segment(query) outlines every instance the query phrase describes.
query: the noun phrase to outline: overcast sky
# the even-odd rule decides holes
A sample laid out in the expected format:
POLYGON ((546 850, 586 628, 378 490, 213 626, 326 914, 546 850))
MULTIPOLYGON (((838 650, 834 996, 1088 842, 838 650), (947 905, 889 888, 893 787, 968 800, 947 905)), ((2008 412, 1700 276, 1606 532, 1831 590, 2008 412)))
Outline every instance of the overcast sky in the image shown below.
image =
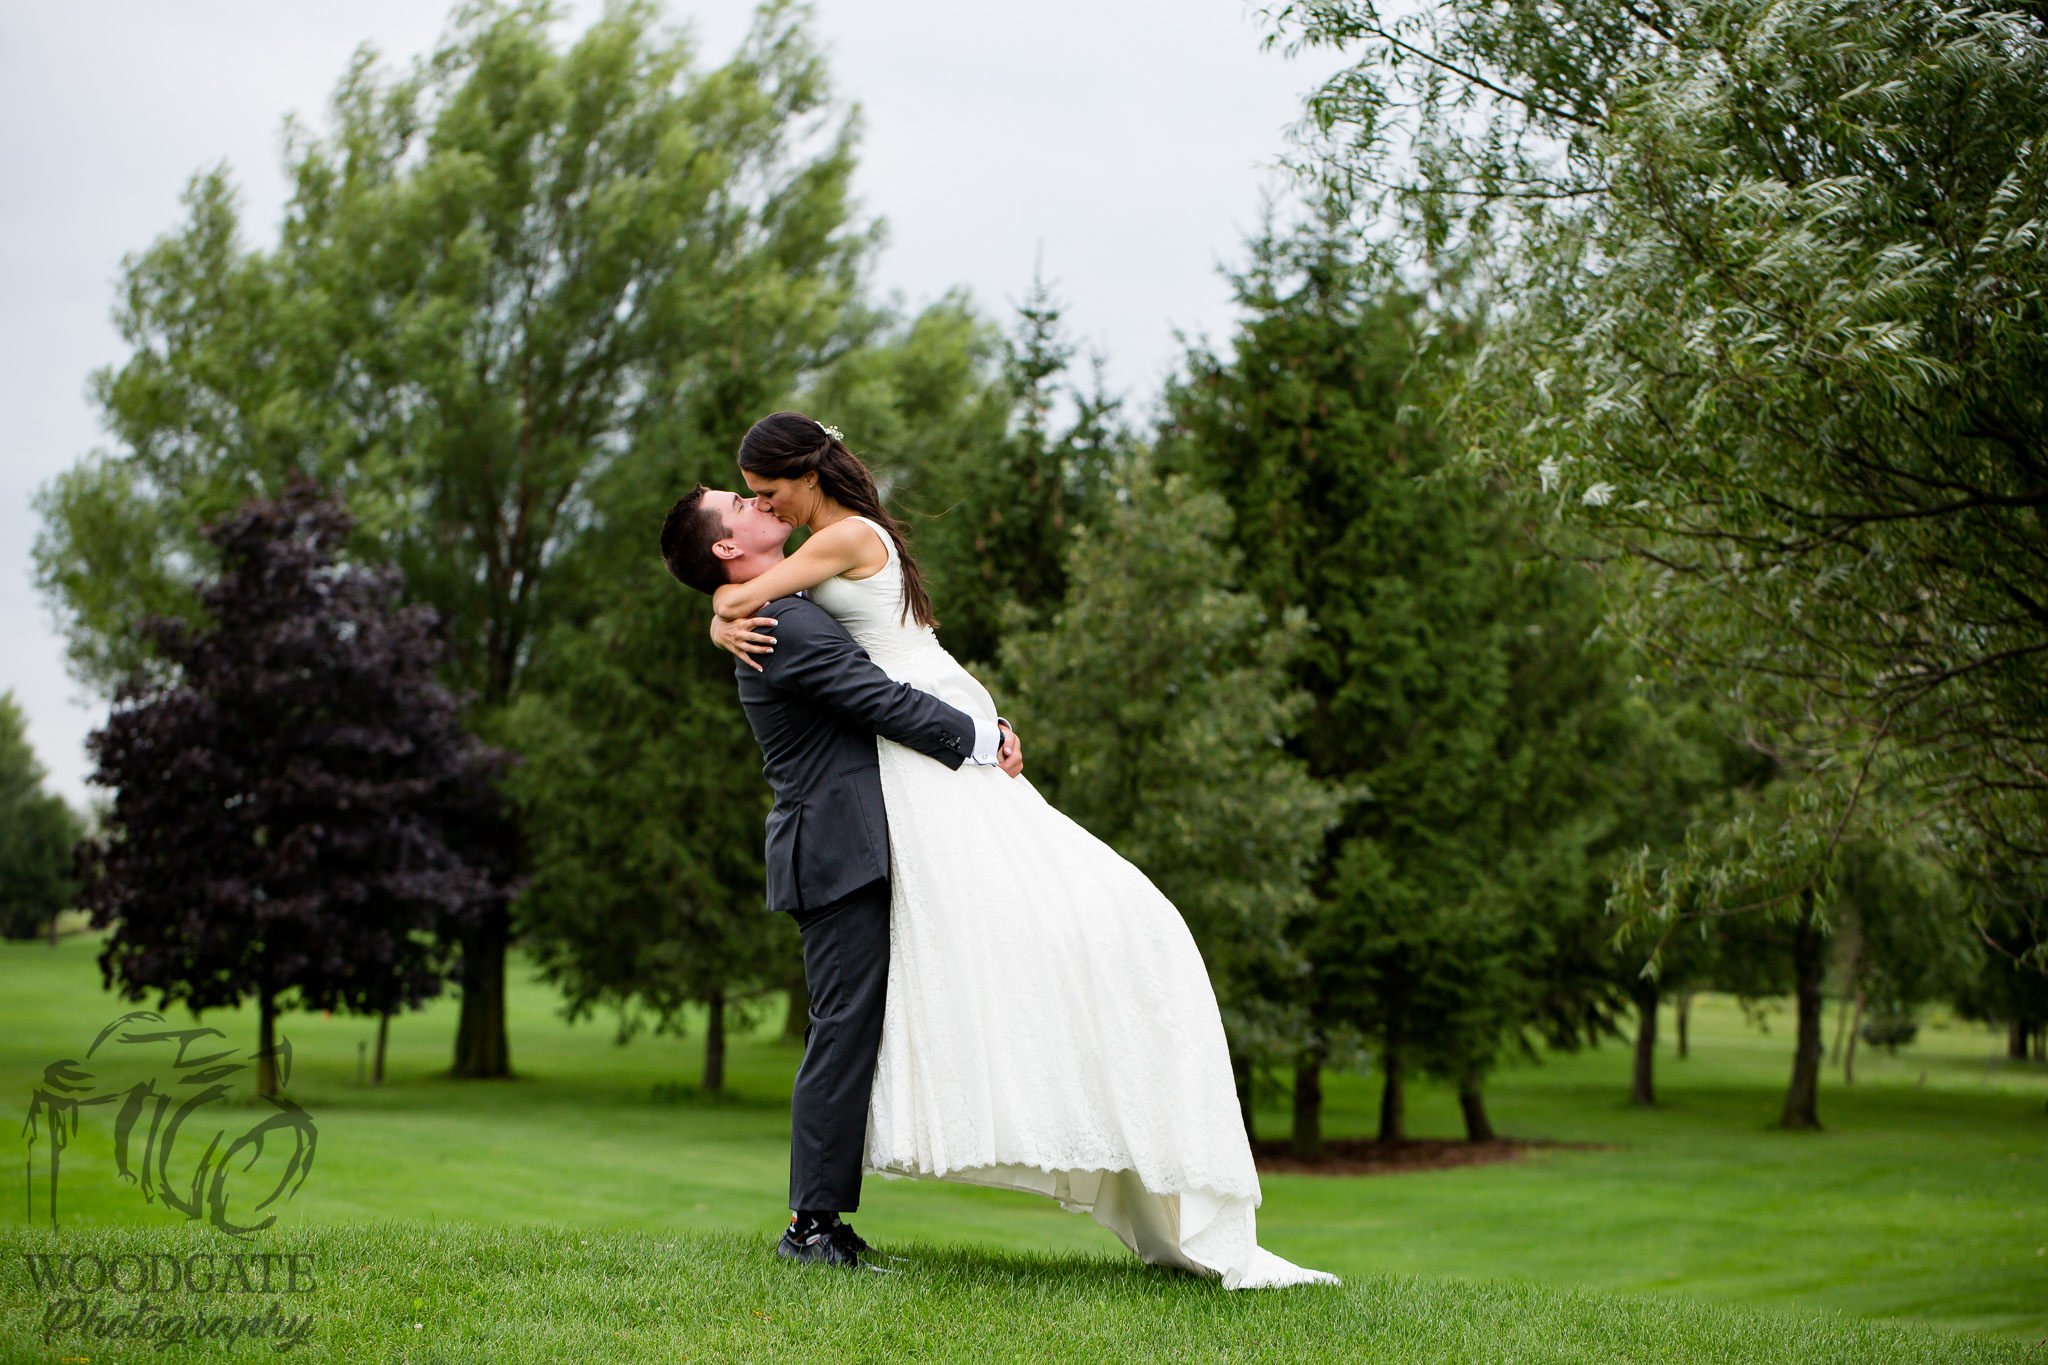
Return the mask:
MULTIPOLYGON (((1276 167, 1304 92, 1334 65, 1325 55, 1294 62, 1265 50, 1248 0, 1038 0, 1027 6, 959 0, 816 0, 817 23, 841 95, 862 105, 865 131, 856 186, 865 212, 886 219, 890 246, 877 264, 876 285, 914 307, 962 284, 993 311, 1021 298, 1039 252, 1079 339, 1107 355, 1111 382, 1142 412, 1178 353, 1175 331, 1226 339, 1232 318, 1219 264, 1234 261, 1265 197, 1288 188, 1276 167)), ((0 401, 6 420, 0 476, 0 691, 12 690, 30 717, 30 738, 60 793, 81 806, 87 797, 82 742, 105 708, 65 674, 60 642, 30 580, 34 491, 106 439, 83 392, 88 373, 122 355, 108 318, 119 262, 179 221, 178 194, 195 170, 225 161, 241 190, 251 244, 271 243, 285 192, 277 154, 286 114, 323 123, 327 95, 359 43, 397 63, 431 47, 444 13, 432 0, 88 0, 83 3, 0 6, 0 350, 0 401)), ((669 0, 669 14, 695 31, 703 64, 721 62, 744 34, 751 8, 738 0, 669 0)), ((579 29, 600 6, 571 5, 567 30, 579 29)))

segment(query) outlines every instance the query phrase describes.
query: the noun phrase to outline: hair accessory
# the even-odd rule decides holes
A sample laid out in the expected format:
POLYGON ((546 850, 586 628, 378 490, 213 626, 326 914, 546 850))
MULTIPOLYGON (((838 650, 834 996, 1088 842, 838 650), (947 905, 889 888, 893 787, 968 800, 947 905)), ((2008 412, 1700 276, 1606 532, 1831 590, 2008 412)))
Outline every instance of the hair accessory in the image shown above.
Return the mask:
POLYGON ((827 425, 821 422, 816 423, 826 435, 835 440, 843 441, 843 435, 837 428, 827 425))

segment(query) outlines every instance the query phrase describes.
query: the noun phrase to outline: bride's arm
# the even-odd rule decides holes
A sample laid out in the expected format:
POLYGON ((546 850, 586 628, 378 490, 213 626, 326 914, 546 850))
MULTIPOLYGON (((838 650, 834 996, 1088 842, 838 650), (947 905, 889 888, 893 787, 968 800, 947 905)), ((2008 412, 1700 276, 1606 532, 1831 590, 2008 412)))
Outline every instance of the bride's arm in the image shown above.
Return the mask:
POLYGON ((773 568, 744 583, 721 585, 713 595, 715 613, 726 621, 736 621, 756 616, 770 602, 811 587, 869 562, 886 563, 886 553, 873 533, 850 517, 811 535, 797 551, 773 568))

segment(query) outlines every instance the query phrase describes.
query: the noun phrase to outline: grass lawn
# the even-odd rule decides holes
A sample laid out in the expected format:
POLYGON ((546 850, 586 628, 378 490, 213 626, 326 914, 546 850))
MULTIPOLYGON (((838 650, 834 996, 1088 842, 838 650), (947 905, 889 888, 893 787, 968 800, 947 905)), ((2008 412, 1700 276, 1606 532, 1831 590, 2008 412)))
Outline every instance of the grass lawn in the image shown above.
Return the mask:
MULTIPOLYGON (((2025 1343, 1832 1317, 1802 1318, 1671 1298, 1600 1294, 1508 1281, 1481 1283, 1363 1274, 1342 1287, 1231 1294, 1186 1276, 1147 1269, 1126 1258, 961 1248, 919 1250, 908 1267, 887 1277, 788 1267, 765 1255, 759 1239, 742 1233, 676 1234, 508 1226, 349 1223, 258 1235, 314 1272, 299 1295, 273 1295, 281 1319, 308 1324, 305 1339, 282 1358, 406 1365, 503 1365, 507 1362, 968 1362, 1325 1362, 1692 1365, 1796 1362, 1801 1365, 1985 1365, 2042 1360, 2041 1349, 2025 1343)), ((279 1358, 269 1334, 134 1345, 40 1328, 45 1307, 11 1286, 0 1302, 0 1352, 7 1361, 178 1362, 279 1358)), ((64 1250, 103 1257, 218 1247, 226 1240, 205 1229, 97 1228, 64 1235, 64 1250)), ((161 1300, 180 1320, 247 1322, 247 1299, 174 1293, 161 1300)), ((120 1315, 119 1295, 101 1294, 107 1317, 120 1315)), ((39 1231, 25 1240, 38 1250, 59 1240, 39 1231)))
MULTIPOLYGON (((346 1360, 674 1359, 1125 1358, 1476 1360, 2047 1360, 2048 1073, 1997 1059, 2002 1040, 1966 1025, 1930 1029, 1895 1058, 1863 1054, 1852 1089, 1834 1071, 1821 1101, 1826 1133, 1796 1136, 1771 1130, 1789 1063, 1789 1018, 1760 1033, 1726 1000, 1703 998, 1694 1010, 1692 1058, 1660 1060, 1660 1109, 1628 1108, 1624 1046, 1509 1070, 1489 1091, 1496 1124, 1505 1134, 1608 1144, 1604 1150, 1552 1150, 1506 1165, 1384 1177, 1267 1176, 1261 1240, 1286 1256, 1347 1276, 1344 1291, 1233 1297, 1136 1266, 1099 1226, 1028 1197, 915 1182, 869 1181, 857 1225, 871 1241, 913 1251, 913 1271, 863 1286, 784 1277, 764 1254, 784 1215, 788 1087, 797 1053, 772 1037, 779 1018, 733 1046, 726 1100, 677 1095, 698 1075, 698 1039, 643 1038, 619 1049, 605 1026, 564 1027, 549 992, 515 977, 510 1001, 516 1081, 460 1084, 441 1079, 454 1029, 451 1005, 394 1022, 390 1085, 357 1085, 357 1045, 375 1032, 364 1020, 288 1016, 296 1097, 319 1122, 318 1167, 266 1240, 315 1250, 324 1268, 319 1339, 346 1360), (1975 1331, 1933 1335, 1856 1321, 1879 1318, 1975 1331)), ((21 1107, 45 1064, 82 1051, 121 1006, 99 991, 91 941, 0 947, 0 1078, 21 1107)), ((112 1177, 110 1115, 90 1111, 65 1162, 63 1247, 148 1239, 219 1248, 218 1234, 185 1227, 112 1177)), ((39 1306, 16 1251, 59 1245, 28 1229, 20 1195, 8 1202, 3 1332, 9 1359, 63 1359, 31 1340, 39 1306)), ((1368 1133, 1377 1090, 1370 1078, 1332 1077, 1327 1132, 1368 1133)), ((1424 1088, 1410 1100, 1417 1135, 1457 1134, 1454 1097, 1424 1088)), ((207 1017, 246 1047, 253 1011, 207 1017)), ((1273 1094, 1261 1131, 1284 1133, 1284 1094, 1273 1094)))

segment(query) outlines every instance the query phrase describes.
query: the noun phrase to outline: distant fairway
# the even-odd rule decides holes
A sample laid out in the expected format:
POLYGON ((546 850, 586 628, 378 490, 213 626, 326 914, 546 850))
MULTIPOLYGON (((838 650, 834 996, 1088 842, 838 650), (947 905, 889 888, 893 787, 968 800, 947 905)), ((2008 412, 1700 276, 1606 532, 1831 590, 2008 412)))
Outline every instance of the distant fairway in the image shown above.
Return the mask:
MULTIPOLYGON (((1388 1281, 1385 1274, 1643 1293, 1753 1306, 1797 1317, 1891 1318, 2038 1341, 2048 1328, 2048 1074, 2001 1061, 2002 1039, 1966 1025, 1930 1029, 1894 1060, 1864 1050, 1853 1090, 1831 1070, 1819 1136, 1771 1131, 1789 1061, 1789 1019, 1779 1014, 1768 1037, 1745 1025, 1731 1001, 1703 999, 1695 1009, 1691 1060, 1660 1059, 1660 1110, 1627 1108, 1625 1045, 1506 1071, 1489 1091, 1496 1124, 1506 1135, 1616 1144, 1610 1151, 1547 1151, 1507 1165, 1385 1177, 1267 1176, 1261 1240, 1292 1259, 1345 1274, 1353 1283, 1291 1328, 1273 1327, 1271 1359, 1301 1358, 1318 1322, 1360 1332, 1410 1309, 1444 1315, 1438 1336, 1386 1338, 1387 1359, 1757 1359, 1677 1324, 1751 1322, 1679 1307, 1599 1308, 1581 1297, 1388 1281), (1473 1324, 1510 1302, 1562 1313, 1555 1352, 1491 1350, 1473 1324), (1606 1329, 1651 1332, 1628 1347, 1598 1336, 1606 1329)), ((568 1255, 582 1229, 607 1256, 646 1259, 676 1231, 740 1233, 737 1239, 677 1242, 662 1253, 745 1296, 785 1213, 787 1090, 797 1052, 772 1038, 779 1016, 732 1048, 729 1099, 675 1097, 698 1077, 700 1039, 646 1038, 616 1048, 607 1025, 564 1027, 547 992, 515 969, 510 1003, 514 1082, 443 1081, 454 1020, 448 1005, 394 1023, 391 1083, 379 1091, 355 1084, 357 1043, 375 1037, 371 1021, 286 1016, 298 1062, 292 1090, 320 1125, 318 1169, 271 1236, 369 1220, 541 1226, 513 1241, 479 1228, 447 1229, 447 1244, 489 1259, 568 1255)), ((942 1256, 946 1289, 915 1290, 931 1313, 1001 1314, 973 1285, 980 1266, 998 1282, 1036 1265, 1001 1253, 1107 1257, 1045 1292, 1044 1313, 1135 1310, 1158 1295, 1208 1305, 1202 1291, 1132 1267, 1109 1233, 1042 1200, 941 1185, 870 1180, 857 1226, 875 1243, 978 1246, 998 1260, 942 1256)), ((0 1073, 17 1114, 45 1063, 81 1052, 121 1005, 99 990, 92 942, 69 939, 60 949, 12 944, 0 948, 0 1073)), ((99 1238, 176 1222, 111 1176, 110 1114, 91 1112, 66 1160, 63 1209, 73 1225, 99 1238)), ((391 1227, 317 1232, 322 1246, 352 1245, 383 1274, 404 1275, 421 1235, 391 1227)), ((1915 1337, 1837 1336, 1802 1338, 1819 1359, 1929 1359, 1915 1337)), ((1373 1078, 1331 1077, 1328 1132, 1368 1133, 1378 1088, 1373 1078)), ((1417 1135, 1458 1134, 1453 1096, 1424 1087, 1410 1101, 1417 1135)), ((478 1351, 491 1315, 467 1297, 444 1312, 478 1351)), ((1126 1322, 1123 1349, 1189 1358, 1166 1337, 1126 1322)), ((1233 1302, 1190 1310, 1201 1321, 1278 1312, 1233 1302)), ((253 1011, 207 1017, 247 1047, 253 1011)), ((680 1359, 668 1338, 604 1358, 680 1359)), ((1261 1134, 1284 1135, 1285 1094, 1271 1094, 1261 1134)), ((2044 1358, 1988 1351, 1956 1341, 1957 1359, 2044 1358)), ((24 1217, 19 1185, 5 1216, 15 1242, 24 1217)), ((1788 1352, 1801 1330, 1770 1328, 1788 1352)), ((1018 1326, 1025 1336, 1054 1330, 1035 1318, 1018 1326)), ((371 1319, 391 1305, 365 1299, 371 1319)))

